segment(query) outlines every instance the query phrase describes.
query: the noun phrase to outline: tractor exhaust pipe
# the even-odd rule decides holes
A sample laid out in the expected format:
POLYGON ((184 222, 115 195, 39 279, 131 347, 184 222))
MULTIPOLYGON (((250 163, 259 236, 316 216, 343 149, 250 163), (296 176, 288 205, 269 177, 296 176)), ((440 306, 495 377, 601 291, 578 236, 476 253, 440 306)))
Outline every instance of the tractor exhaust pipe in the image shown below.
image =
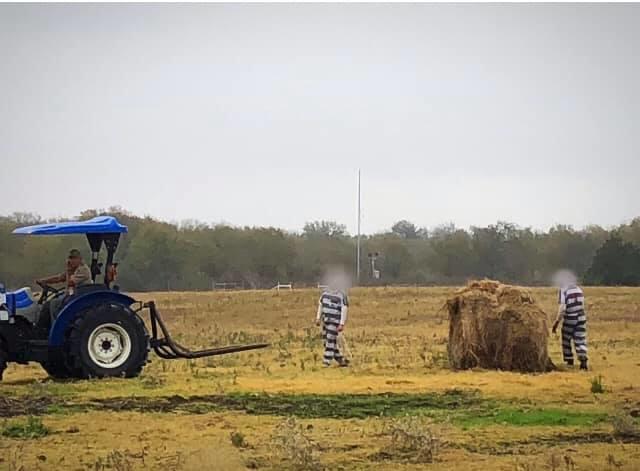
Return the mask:
POLYGON ((142 308, 148 308, 150 315, 152 335, 150 341, 150 345, 158 356, 164 359, 192 359, 205 357, 239 352, 257 349, 265 348, 270 345, 266 343, 240 345, 236 345, 193 351, 181 345, 173 339, 169 333, 165 323, 157 310, 154 301, 151 301, 142 305, 142 308), (163 336, 158 338, 159 331, 163 336))

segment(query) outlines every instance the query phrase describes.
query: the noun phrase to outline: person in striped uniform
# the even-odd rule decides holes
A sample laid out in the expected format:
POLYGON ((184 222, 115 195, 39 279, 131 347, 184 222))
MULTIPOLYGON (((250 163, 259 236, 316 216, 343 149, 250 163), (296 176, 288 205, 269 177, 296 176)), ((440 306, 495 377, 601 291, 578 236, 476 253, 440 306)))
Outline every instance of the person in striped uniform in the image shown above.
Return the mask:
POLYGON ((323 328, 324 350, 323 363, 325 367, 329 367, 334 359, 341 367, 348 366, 349 362, 341 353, 338 346, 338 335, 343 331, 346 322, 349 302, 347 295, 342 291, 331 287, 323 292, 319 300, 316 319, 316 325, 322 324, 323 328))
POLYGON ((568 280, 559 287, 559 305, 558 314, 552 329, 553 333, 556 333, 558 325, 562 320, 562 342, 563 358, 567 365, 573 366, 574 362, 572 347, 572 343, 575 348, 577 357, 580 362, 580 370, 587 370, 587 351, 586 328, 585 298, 582 289, 577 285, 575 280, 568 280))

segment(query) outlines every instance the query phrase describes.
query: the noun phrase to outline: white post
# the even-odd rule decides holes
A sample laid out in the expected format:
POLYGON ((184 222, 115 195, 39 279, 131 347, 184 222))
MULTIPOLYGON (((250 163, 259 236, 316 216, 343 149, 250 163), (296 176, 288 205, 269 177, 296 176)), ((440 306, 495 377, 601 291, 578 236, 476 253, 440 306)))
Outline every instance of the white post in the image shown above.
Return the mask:
POLYGON ((359 285, 360 279, 360 257, 361 251, 360 247, 361 237, 361 173, 359 168, 358 171, 358 187, 357 210, 357 244, 356 265, 357 281, 359 285))

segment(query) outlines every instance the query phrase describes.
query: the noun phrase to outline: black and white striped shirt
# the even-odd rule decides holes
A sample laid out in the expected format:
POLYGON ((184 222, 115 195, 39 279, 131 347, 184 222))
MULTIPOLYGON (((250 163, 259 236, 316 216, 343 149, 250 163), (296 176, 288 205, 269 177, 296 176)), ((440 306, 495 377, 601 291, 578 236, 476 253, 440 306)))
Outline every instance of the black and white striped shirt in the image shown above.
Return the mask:
POLYGON ((316 316, 319 320, 321 315, 325 322, 340 324, 344 325, 347 317, 347 310, 349 303, 347 295, 340 291, 324 291, 319 299, 318 316, 316 316))
POLYGON ((565 306, 564 316, 571 318, 581 316, 579 315, 584 315, 585 307, 585 301, 584 294, 581 288, 577 286, 571 286, 559 290, 559 304, 565 306))

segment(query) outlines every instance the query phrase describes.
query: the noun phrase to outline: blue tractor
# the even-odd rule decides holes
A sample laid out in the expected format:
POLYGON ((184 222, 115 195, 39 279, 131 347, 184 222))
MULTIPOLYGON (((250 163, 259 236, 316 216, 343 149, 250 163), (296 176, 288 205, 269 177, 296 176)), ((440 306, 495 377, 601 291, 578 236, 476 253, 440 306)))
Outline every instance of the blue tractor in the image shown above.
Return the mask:
POLYGON ((109 215, 84 221, 34 225, 15 229, 14 234, 41 235, 86 234, 91 251, 91 277, 93 282, 68 290, 57 289, 45 283, 39 283, 43 291, 36 300, 29 287, 5 293, 4 287, 0 288, 0 378, 9 361, 19 363, 38 362, 54 378, 133 377, 138 375, 148 360, 148 353, 152 348, 159 357, 166 359, 186 358, 191 359, 268 347, 268 344, 235 345, 196 351, 189 350, 172 339, 153 301, 143 303, 121 292, 115 284, 116 266, 114 256, 121 236, 128 228, 109 215), (55 299, 60 307, 53 321, 42 324, 41 316, 50 316, 49 310, 42 309, 55 299), (151 330, 150 335, 142 317, 143 313, 148 314, 151 330), (107 254, 104 264, 99 261, 103 245, 107 254))

